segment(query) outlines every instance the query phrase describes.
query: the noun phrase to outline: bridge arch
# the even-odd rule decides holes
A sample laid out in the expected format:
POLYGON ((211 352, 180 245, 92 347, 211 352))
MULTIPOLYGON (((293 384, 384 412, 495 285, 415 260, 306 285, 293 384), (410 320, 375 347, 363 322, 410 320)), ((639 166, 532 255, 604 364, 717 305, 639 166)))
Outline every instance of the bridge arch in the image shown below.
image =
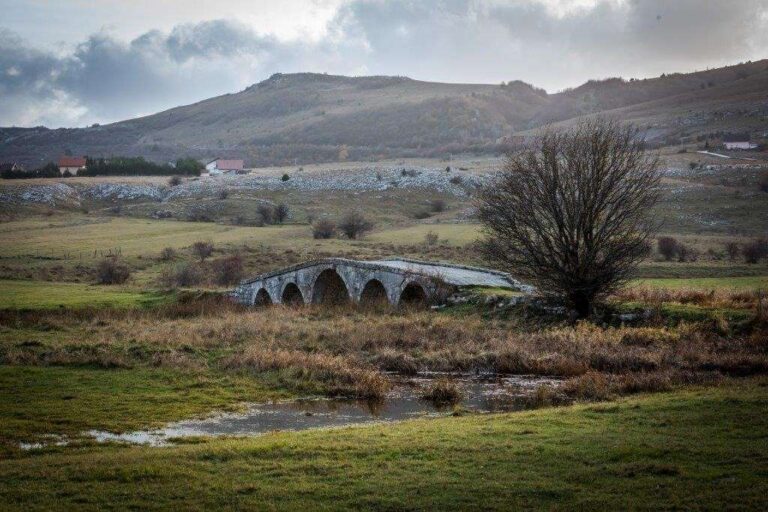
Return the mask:
POLYGON ((257 292, 254 298, 253 305, 256 306, 263 306, 272 305, 273 301, 269 293, 266 288, 262 287, 257 292))
POLYGON ((340 274, 333 268, 327 268, 319 273, 315 279, 311 289, 312 293, 311 302, 315 304, 340 305, 350 301, 350 293, 346 283, 340 274))
POLYGON ((425 306, 427 303, 427 292, 421 284, 415 281, 411 281, 405 285, 400 295, 398 303, 399 305, 410 306, 425 306))
POLYGON ((360 295, 359 304, 366 306, 380 306, 388 304, 389 300, 387 290, 380 280, 373 278, 366 282, 360 295))
POLYGON ((288 282, 284 287, 281 296, 281 304, 292 305, 302 304, 306 302, 300 289, 295 282, 288 282))

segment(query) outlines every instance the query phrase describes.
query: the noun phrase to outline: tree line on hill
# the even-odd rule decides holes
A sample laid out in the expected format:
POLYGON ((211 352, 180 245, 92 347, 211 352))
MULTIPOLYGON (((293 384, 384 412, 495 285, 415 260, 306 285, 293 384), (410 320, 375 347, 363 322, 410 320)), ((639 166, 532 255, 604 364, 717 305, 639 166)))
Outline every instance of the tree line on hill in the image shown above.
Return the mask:
MULTIPOLYGON (((194 158, 187 157, 177 159, 174 166, 168 163, 160 164, 148 161, 141 157, 118 157, 106 159, 86 157, 86 168, 79 171, 76 175, 89 177, 96 176, 163 176, 178 175, 199 176, 204 168, 204 165, 194 158)), ((24 170, 5 170, 0 173, 0 177, 4 179, 22 179, 68 177, 73 175, 67 171, 61 173, 56 163, 49 162, 40 168, 28 171, 24 170)))

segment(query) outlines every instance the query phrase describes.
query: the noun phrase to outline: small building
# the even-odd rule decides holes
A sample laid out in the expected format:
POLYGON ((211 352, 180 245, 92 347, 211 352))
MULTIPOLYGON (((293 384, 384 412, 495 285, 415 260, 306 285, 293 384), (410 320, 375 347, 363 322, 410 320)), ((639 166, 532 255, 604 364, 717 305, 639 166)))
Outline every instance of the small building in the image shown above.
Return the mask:
POLYGON ((206 171, 210 176, 229 174, 242 174, 244 171, 244 161, 241 159, 224 159, 216 158, 205 165, 206 171))
POLYGON ((62 175, 66 172, 68 172, 73 175, 77 175, 78 171, 82 170, 86 168, 86 158, 81 156, 77 157, 71 156, 60 156, 58 163, 59 170, 62 175))
POLYGON ((727 141, 723 143, 726 150, 748 150, 757 148, 757 144, 753 143, 749 141, 727 141))
POLYGON ((21 172, 25 170, 23 166, 15 162, 0 162, 0 172, 21 172))

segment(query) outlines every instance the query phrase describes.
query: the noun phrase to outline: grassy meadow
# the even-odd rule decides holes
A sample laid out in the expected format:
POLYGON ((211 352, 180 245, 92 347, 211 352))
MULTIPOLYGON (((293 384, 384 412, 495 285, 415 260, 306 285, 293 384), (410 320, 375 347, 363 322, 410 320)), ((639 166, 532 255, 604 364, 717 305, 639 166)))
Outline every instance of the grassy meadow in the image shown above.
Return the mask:
POLYGON ((768 454, 766 415, 754 413, 768 407, 768 386, 760 379, 623 399, 610 403, 526 412, 408 421, 399 424, 274 434, 252 439, 216 440, 162 449, 114 446, 48 449, 20 458, 0 460, 0 498, 6 510, 131 508, 144 510, 228 508, 262 510, 294 510, 302 508, 330 510, 366 509, 385 510, 547 509, 634 510, 682 509, 761 510, 766 505, 768 454))
MULTIPOLYGON (((672 236, 697 255, 690 260, 665 259, 654 249, 627 287, 607 299, 594 319, 576 324, 524 304, 497 306, 494 299, 510 299, 508 290, 470 289, 467 303, 434 310, 316 306, 246 309, 222 298, 237 280, 216 281, 222 262, 239 261, 239 278, 326 256, 373 259, 397 256, 486 266, 474 245, 483 230, 471 217, 472 197, 405 188, 372 193, 282 190, 156 202, 90 203, 67 207, 1 208, 0 237, 0 508, 9 510, 186 509, 326 510, 481 509, 765 509, 768 424, 762 412, 768 404, 768 262, 752 264, 726 252, 728 242, 743 245, 765 234, 766 201, 752 191, 754 177, 735 181, 725 173, 710 173, 698 181, 685 176, 665 179, 666 195, 658 213, 665 235, 672 236), (163 449, 93 441, 87 431, 126 432, 222 411, 240 411, 244 404, 298 396, 385 399, 395 376, 409 378, 426 372, 523 374, 558 378, 562 387, 539 386, 526 412, 478 415, 458 408, 450 418, 410 420, 392 424, 298 432, 276 432, 255 438, 195 438, 163 449), (375 227, 361 239, 314 239, 310 220, 338 216, 360 204, 375 227), (292 215, 283 225, 257 226, 255 204, 286 202, 292 215), (119 260, 131 274, 123 284, 97 285, 97 265, 106 258, 119 260), (193 222, 182 219, 202 203, 217 215, 211 221, 193 222), (165 279, 181 268, 198 272, 197 280, 182 284, 165 279), (212 255, 199 259, 191 247, 199 241, 212 243, 212 255), (151 218, 159 207, 173 212, 173 219, 151 218), (445 210, 426 212, 435 198, 445 201, 445 210), (43 443, 38 449, 23 450, 20 443, 43 443)), ((130 178, 126 182, 163 184, 164 178, 130 178)), ((85 185, 88 179, 78 177, 69 183, 85 185)), ((278 177, 285 169, 268 170, 278 177)))

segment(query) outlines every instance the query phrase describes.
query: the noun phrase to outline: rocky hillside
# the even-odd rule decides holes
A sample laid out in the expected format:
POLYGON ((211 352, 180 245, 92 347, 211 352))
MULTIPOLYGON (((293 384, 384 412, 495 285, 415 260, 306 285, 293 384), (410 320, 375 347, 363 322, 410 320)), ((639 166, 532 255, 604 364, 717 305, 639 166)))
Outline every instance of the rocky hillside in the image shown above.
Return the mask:
POLYGON ((492 85, 430 83, 402 77, 349 77, 304 73, 273 76, 238 93, 225 95, 141 118, 81 129, 0 128, 0 160, 16 160, 32 166, 56 157, 65 150, 93 156, 138 155, 157 161, 167 161, 187 154, 200 158, 219 156, 245 157, 249 166, 401 156, 439 156, 463 151, 492 152, 501 149, 511 135, 529 132, 547 123, 573 121, 581 116, 604 112, 643 124, 655 138, 663 140, 721 130, 767 130, 768 121, 768 59, 703 72, 668 75, 651 79, 626 81, 618 78, 591 82, 553 95, 522 82, 492 85))

